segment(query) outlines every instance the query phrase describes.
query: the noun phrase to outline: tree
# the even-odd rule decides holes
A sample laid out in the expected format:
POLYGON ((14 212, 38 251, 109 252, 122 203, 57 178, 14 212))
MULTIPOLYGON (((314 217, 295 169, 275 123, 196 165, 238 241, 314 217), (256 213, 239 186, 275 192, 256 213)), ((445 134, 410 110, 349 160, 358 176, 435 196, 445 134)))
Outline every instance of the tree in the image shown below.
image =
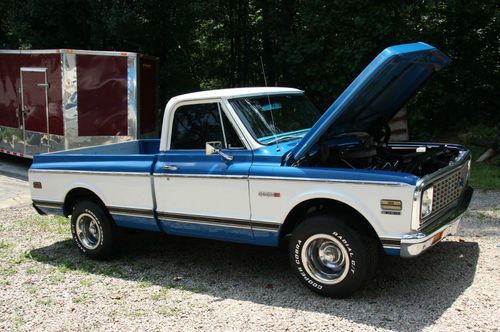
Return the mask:
POLYGON ((65 0, 43 1, 30 0, 19 2, 5 0, 0 3, 0 48, 72 48, 135 51, 160 57, 160 90, 162 103, 177 94, 203 89, 264 85, 261 63, 262 58, 269 85, 295 86, 304 89, 319 107, 325 109, 343 90, 375 55, 388 46, 401 43, 424 41, 436 46, 452 57, 453 64, 423 89, 408 106, 412 127, 412 133, 421 138, 431 136, 437 129, 458 130, 466 125, 500 123, 499 101, 500 19, 498 1, 461 0, 405 2, 390 0, 376 2, 365 0, 356 1, 326 0, 223 0, 212 1, 154 0, 65 0))

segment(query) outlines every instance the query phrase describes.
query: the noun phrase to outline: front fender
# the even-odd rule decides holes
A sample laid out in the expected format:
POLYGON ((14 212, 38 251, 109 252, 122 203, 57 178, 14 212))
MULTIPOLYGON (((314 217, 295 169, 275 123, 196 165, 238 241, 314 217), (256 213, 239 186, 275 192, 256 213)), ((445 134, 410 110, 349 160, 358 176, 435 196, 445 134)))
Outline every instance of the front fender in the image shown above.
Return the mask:
POLYGON ((287 179, 275 179, 271 180, 257 179, 250 182, 250 198, 252 210, 252 220, 283 223, 291 211, 300 204, 311 199, 327 199, 337 201, 347 205, 358 212, 369 222, 380 237, 397 237, 410 231, 413 201, 414 186, 406 184, 368 183, 359 182, 315 181, 287 179), (381 208, 381 199, 398 200, 402 201, 402 210, 395 214, 384 214, 381 208), (275 193, 280 195, 265 195, 261 193, 275 193))

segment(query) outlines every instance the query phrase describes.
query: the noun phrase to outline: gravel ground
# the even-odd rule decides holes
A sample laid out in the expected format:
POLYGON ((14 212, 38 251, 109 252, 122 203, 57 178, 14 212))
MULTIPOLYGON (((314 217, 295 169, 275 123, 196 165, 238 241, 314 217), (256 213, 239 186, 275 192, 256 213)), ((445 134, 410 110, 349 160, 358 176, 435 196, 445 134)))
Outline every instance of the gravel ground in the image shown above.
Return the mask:
POLYGON ((100 262, 88 260, 78 253, 70 238, 69 223, 63 218, 37 216, 34 210, 26 203, 0 209, 0 329, 9 330, 191 330, 202 328, 213 330, 414 330, 500 330, 500 223, 500 192, 477 191, 470 210, 463 221, 459 235, 448 239, 420 257, 409 260, 386 256, 381 262, 377 276, 365 289, 349 299, 338 300, 317 296, 301 285, 290 272, 286 254, 283 250, 142 233, 129 233, 124 236, 121 254, 114 261, 100 262))
POLYGON ((28 182, 20 179, 8 177, 0 174, 0 209, 25 204, 30 202, 30 196, 29 191, 28 182))

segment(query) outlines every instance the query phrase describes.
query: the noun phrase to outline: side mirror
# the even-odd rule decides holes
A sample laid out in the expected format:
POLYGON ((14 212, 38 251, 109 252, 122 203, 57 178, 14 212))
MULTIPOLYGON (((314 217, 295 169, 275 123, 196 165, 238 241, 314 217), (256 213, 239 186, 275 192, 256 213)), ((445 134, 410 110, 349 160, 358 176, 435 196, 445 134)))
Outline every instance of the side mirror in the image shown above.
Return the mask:
POLYGON ((205 149, 206 155, 212 155, 217 154, 221 156, 223 158, 228 161, 232 161, 233 160, 233 156, 228 155, 221 150, 223 144, 219 141, 214 141, 212 142, 206 142, 205 145, 205 149))
POLYGON ((217 154, 219 150, 220 151, 222 144, 220 141, 215 141, 211 142, 206 142, 205 145, 205 149, 206 155, 210 155, 217 154))

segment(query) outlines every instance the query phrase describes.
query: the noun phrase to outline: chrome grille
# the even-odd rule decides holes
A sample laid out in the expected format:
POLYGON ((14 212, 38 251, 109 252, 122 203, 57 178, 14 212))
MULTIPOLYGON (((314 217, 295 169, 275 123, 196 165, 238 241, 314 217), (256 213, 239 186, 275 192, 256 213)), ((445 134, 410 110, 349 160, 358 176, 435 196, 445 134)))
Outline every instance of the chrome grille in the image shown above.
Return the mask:
POLYGON ((449 174, 443 178, 438 180, 432 184, 433 188, 433 198, 432 211, 430 215, 426 219, 434 215, 458 200, 465 188, 466 187, 468 171, 467 172, 467 167, 466 163, 463 167, 449 174))

